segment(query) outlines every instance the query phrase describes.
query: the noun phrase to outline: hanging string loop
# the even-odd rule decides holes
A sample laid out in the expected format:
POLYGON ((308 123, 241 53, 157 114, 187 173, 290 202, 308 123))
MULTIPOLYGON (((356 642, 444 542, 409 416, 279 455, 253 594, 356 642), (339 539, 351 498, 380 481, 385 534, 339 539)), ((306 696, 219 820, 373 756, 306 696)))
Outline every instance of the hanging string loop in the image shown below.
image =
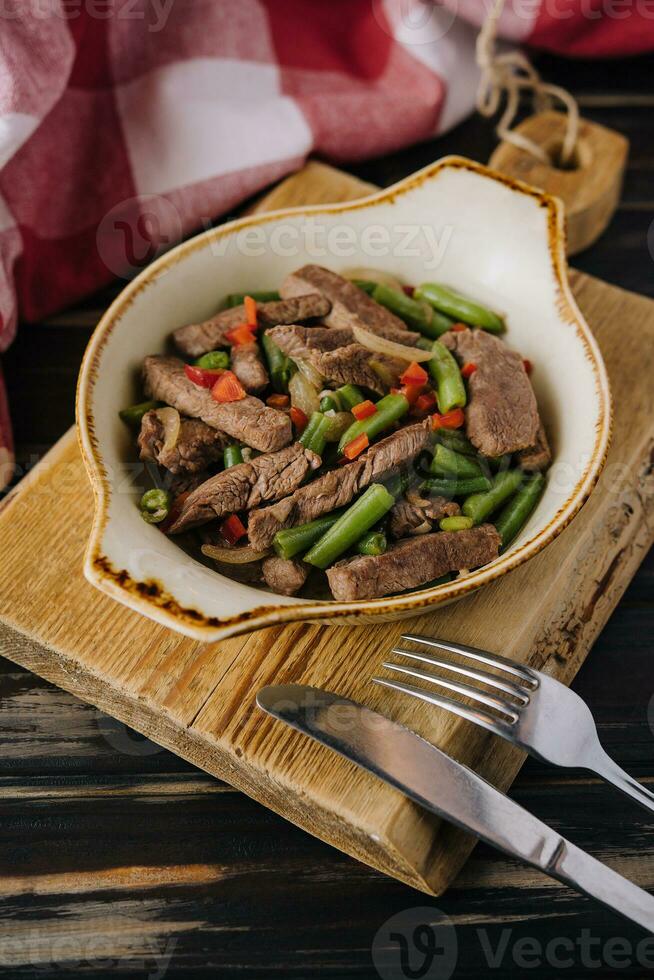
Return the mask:
POLYGON ((505 105, 496 127, 498 137, 524 150, 549 166, 552 162, 546 150, 529 138, 510 128, 519 110, 521 93, 531 91, 536 111, 551 109, 557 101, 564 107, 567 113, 567 125, 558 163, 564 167, 573 165, 579 130, 579 109, 573 96, 562 87, 544 82, 527 57, 519 50, 498 54, 496 48, 496 41, 499 23, 505 0, 493 0, 493 4, 477 38, 476 55, 481 74, 477 97, 477 110, 486 118, 496 115, 504 97, 505 105))

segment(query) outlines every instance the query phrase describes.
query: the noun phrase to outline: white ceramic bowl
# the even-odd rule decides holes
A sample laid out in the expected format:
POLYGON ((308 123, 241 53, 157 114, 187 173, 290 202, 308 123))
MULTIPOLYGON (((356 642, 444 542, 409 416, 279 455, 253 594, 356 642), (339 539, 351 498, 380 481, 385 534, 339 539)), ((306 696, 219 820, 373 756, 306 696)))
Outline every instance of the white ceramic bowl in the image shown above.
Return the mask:
POLYGON ((498 578, 539 552, 567 525, 591 493, 607 453, 611 424, 610 395, 606 372, 596 344, 573 299, 566 277, 563 207, 559 201, 462 158, 448 157, 368 199, 344 204, 297 208, 240 219, 199 235, 162 256, 130 283, 103 316, 89 344, 80 373, 77 414, 82 451, 95 494, 96 510, 85 562, 85 575, 95 586, 132 608, 189 636, 209 641, 264 626, 296 620, 359 624, 402 617, 455 599, 498 578), (555 455, 546 492, 531 519, 505 554, 486 566, 446 584, 388 598, 355 602, 317 601, 276 595, 225 577, 186 554, 176 542, 141 520, 137 504, 141 490, 134 486, 135 440, 118 417, 118 409, 142 398, 137 378, 144 355, 162 351, 173 328, 212 316, 225 293, 277 287, 287 273, 310 261, 338 271, 354 266, 370 266, 397 274, 404 282, 442 281, 505 313, 508 325, 507 342, 535 364, 533 382, 555 455))

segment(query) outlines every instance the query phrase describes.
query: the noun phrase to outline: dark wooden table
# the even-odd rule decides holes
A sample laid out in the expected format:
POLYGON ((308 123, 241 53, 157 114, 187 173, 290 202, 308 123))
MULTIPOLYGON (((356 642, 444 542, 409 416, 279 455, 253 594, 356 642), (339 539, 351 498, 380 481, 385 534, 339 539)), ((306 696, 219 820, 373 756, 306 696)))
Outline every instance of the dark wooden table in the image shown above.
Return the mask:
MULTIPOLYGON (((645 976, 654 969, 654 941, 580 896, 480 845, 451 891, 434 901, 349 859, 93 709, 7 661, 0 661, 0 882, 3 922, 0 928, 0 960, 6 977, 121 977, 311 978, 503 977, 645 976), (413 961, 414 972, 376 970, 387 918, 408 909, 396 929, 411 943, 425 905, 449 918, 440 935, 445 953, 413 961)), ((573 264, 621 286, 654 296, 654 56, 605 64, 571 63, 548 57, 539 62, 543 73, 574 91, 586 116, 622 131, 632 142, 623 200, 608 233, 573 264)), ((652 660, 654 560, 650 553, 574 684, 592 707, 606 748, 637 777, 653 786, 654 669, 652 660)), ((94 323, 113 289, 43 324, 24 326, 4 361, 14 416, 20 476, 72 424, 76 371, 94 323)), ((581 771, 558 772, 529 761, 511 795, 576 842, 650 890, 654 888, 654 819, 581 771)), ((474 117, 442 139, 355 168, 359 176, 386 185, 449 151, 487 160, 494 143, 491 125, 474 117)), ((26 547, 48 548, 48 542, 25 542, 26 547)))

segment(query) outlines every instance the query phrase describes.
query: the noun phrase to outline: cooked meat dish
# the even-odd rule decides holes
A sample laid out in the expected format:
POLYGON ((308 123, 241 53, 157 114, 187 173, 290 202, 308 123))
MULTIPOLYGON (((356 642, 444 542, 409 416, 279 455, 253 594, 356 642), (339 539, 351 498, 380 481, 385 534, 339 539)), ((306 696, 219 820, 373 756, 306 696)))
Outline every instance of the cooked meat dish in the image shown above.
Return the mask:
POLYGON ((355 342, 351 331, 343 328, 302 327, 297 325, 278 326, 269 331, 269 336, 285 355, 297 363, 298 360, 310 364, 327 383, 338 386, 350 383, 364 387, 380 395, 386 392, 389 379, 395 387, 399 384, 399 378, 407 363, 381 354, 371 363, 371 352, 364 346, 355 342), (386 367, 389 375, 383 380, 378 372, 380 363, 386 367))
POLYGON ((122 419, 134 429, 137 451, 154 483, 138 504, 143 518, 226 575, 279 594, 323 597, 328 588, 336 601, 348 602, 378 598, 441 583, 492 562, 525 529, 544 490, 552 454, 530 379, 531 364, 505 343, 503 317, 444 285, 429 283, 411 289, 388 274, 365 270, 347 277, 316 265, 306 265, 287 276, 276 291, 230 295, 212 319, 178 327, 171 336, 180 356, 152 353, 143 362, 143 393, 148 400, 119 411, 122 419))
POLYGON ((138 441, 141 459, 155 462, 173 474, 195 474, 204 470, 211 464, 222 460, 225 447, 229 444, 229 437, 224 433, 208 425, 199 419, 173 417, 173 423, 177 425, 177 430, 167 445, 166 420, 166 413, 150 410, 143 416, 138 441))
POLYGON ((346 601, 371 598, 403 591, 429 582, 455 570, 476 568, 493 560, 497 555, 501 540, 496 528, 489 523, 473 528, 447 532, 442 531, 400 541, 389 546, 383 554, 378 556, 358 556, 337 562, 326 571, 334 599, 346 601))
POLYGON ((288 416, 274 408, 268 407, 256 397, 246 395, 237 402, 217 402, 208 389, 199 386, 189 379, 184 369, 184 363, 177 358, 160 355, 147 356, 144 362, 144 385, 147 396, 163 402, 187 416, 200 419, 209 426, 262 452, 279 450, 292 441, 292 425, 288 416))
MULTIPOLYGON (((210 351, 231 344, 228 334, 246 320, 244 305, 239 305, 218 313, 216 316, 202 323, 183 326, 174 332, 173 338, 176 346, 183 354, 193 357, 197 357, 210 351)), ((327 316, 332 306, 326 298, 314 293, 310 295, 258 304, 257 311, 258 322, 268 327, 284 324, 290 324, 327 316)))

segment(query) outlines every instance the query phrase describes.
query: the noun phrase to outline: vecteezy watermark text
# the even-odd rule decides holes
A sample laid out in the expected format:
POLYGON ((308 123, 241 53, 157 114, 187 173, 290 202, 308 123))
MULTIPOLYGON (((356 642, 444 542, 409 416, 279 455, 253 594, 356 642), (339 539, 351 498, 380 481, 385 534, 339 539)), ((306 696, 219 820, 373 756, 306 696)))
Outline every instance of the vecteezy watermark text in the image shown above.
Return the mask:
POLYGON ((56 3, 51 0, 29 0, 19 4, 12 0, 0 0, 0 21, 25 18, 28 13, 34 20, 63 21, 75 21, 82 17, 94 20, 112 20, 116 22, 126 21, 139 25, 149 33, 155 33, 164 30, 176 0, 60 0, 56 3))
POLYGON ((493 930, 482 927, 465 929, 465 946, 452 920, 435 906, 421 906, 403 910, 387 919, 378 930, 372 942, 371 953, 373 964, 381 980, 449 980, 455 973, 462 950, 483 964, 483 972, 502 977, 510 967, 512 976, 516 969, 526 971, 548 968, 558 977, 560 971, 576 968, 590 971, 600 969, 621 970, 635 966, 649 972, 654 969, 654 936, 633 939, 618 935, 601 937, 588 928, 544 940, 524 933, 523 929, 508 927, 493 930))
MULTIPOLYGON (((453 239, 453 225, 438 225, 432 222, 392 223, 349 221, 340 216, 316 215, 260 224, 246 223, 234 229, 218 229, 212 234, 212 219, 205 218, 200 224, 209 234, 207 248, 218 259, 234 253, 247 259, 271 255, 285 258, 320 262, 335 259, 349 259, 377 261, 384 258, 417 260, 427 272, 437 269, 453 239)), ((99 224, 96 237, 98 252, 106 266, 114 275, 129 278, 182 237, 182 224, 176 208, 165 198, 152 195, 146 198, 126 200, 112 208, 99 224)))

